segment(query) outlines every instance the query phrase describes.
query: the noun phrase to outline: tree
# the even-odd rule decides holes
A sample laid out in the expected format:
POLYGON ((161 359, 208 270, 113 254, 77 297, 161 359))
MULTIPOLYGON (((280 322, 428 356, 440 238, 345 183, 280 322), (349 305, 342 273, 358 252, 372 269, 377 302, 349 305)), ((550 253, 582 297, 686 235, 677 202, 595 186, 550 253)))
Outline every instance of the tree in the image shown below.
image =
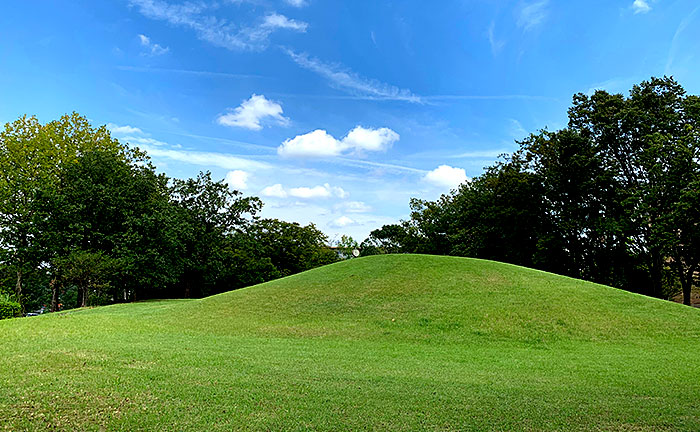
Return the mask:
POLYGON ((15 270, 15 295, 23 305, 23 276, 38 265, 38 257, 36 239, 39 233, 33 223, 37 191, 58 187, 60 170, 75 161, 80 154, 86 151, 98 149, 123 154, 126 150, 117 141, 112 139, 105 127, 92 128, 86 118, 74 113, 62 117, 58 120, 43 125, 34 117, 21 117, 12 123, 8 123, 0 133, 0 245, 8 257, 7 261, 15 270))
POLYGON ((239 191, 229 189, 228 185, 222 181, 213 181, 209 172, 199 174, 197 178, 184 180, 174 179, 171 189, 171 195, 177 210, 177 216, 174 222, 177 229, 182 247, 181 255, 183 270, 182 283, 184 296, 189 297, 194 295, 207 293, 225 269, 223 263, 228 245, 226 238, 231 234, 244 232, 262 206, 262 202, 256 197, 242 197, 239 191))
POLYGON ((337 261, 339 256, 327 246, 327 237, 312 224, 303 227, 299 224, 282 221, 275 219, 261 219, 248 227, 246 234, 248 239, 248 243, 253 250, 252 255, 269 258, 281 276, 286 276, 337 261))
POLYGON ((52 284, 53 293, 52 309, 56 310, 54 303, 57 302, 59 288, 74 284, 78 291, 76 307, 84 307, 93 302, 99 304, 104 302, 103 298, 109 296, 110 276, 116 269, 118 265, 114 260, 100 252, 92 252, 80 250, 76 250, 64 257, 57 258, 53 263, 55 267, 55 278, 52 284))
POLYGON ((472 256, 531 266, 666 298, 679 282, 687 305, 700 264, 700 97, 687 95, 681 86, 670 77, 649 79, 633 87, 628 96, 597 91, 592 95, 576 94, 569 112, 569 127, 553 132, 543 130, 523 140, 518 151, 491 167, 470 182, 435 201, 411 200, 411 216, 409 220, 375 230, 363 244, 375 251, 416 252, 472 256))
POLYGON ((617 286, 624 285, 629 286, 628 281, 615 272, 625 265, 627 249, 625 228, 629 226, 624 219, 624 197, 615 176, 616 172, 606 165, 594 141, 569 128, 555 132, 544 131, 521 142, 522 153, 529 164, 528 169, 536 174, 543 187, 542 204, 549 226, 541 232, 536 261, 543 267, 559 273, 617 286))
POLYGON ((354 240, 351 236, 346 235, 342 235, 340 239, 336 241, 335 245, 339 258, 344 259, 353 258, 353 250, 357 249, 359 246, 358 242, 354 240))
MULTIPOLYGON (((698 131, 698 98, 686 95, 684 89, 670 77, 649 79, 633 87, 628 98, 598 90, 592 97, 580 94, 575 96, 574 104, 570 110, 570 128, 595 142, 604 164, 615 173, 625 210, 624 219, 628 226, 627 242, 631 253, 642 259, 649 275, 652 295, 662 297, 666 295, 663 284, 668 258, 673 259, 678 276, 683 284, 692 278, 690 271, 698 265, 689 262, 690 256, 686 253, 684 257, 678 256, 681 250, 688 250, 688 246, 680 247, 682 241, 688 241, 693 235, 681 240, 683 230, 689 231, 688 212, 679 211, 692 193, 692 186, 698 177, 698 158, 700 143, 698 131)), ((684 302, 689 302, 689 297, 685 296, 684 302)))
POLYGON ((35 225, 40 233, 37 242, 40 247, 42 260, 51 262, 69 255, 76 250, 102 254, 121 263, 111 276, 111 297, 116 301, 150 297, 177 281, 180 274, 177 236, 172 223, 174 209, 169 200, 168 178, 155 174, 153 167, 140 157, 128 159, 114 153, 102 151, 87 151, 61 172, 59 187, 38 191, 35 225))

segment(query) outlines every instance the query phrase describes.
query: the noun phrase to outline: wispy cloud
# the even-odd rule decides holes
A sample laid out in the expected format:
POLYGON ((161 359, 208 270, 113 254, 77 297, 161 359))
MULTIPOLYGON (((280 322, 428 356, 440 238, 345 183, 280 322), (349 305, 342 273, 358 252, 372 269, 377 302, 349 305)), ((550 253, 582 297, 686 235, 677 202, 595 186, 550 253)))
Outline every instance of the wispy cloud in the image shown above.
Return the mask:
POLYGON ((360 167, 364 168, 369 167, 390 171, 418 174, 426 174, 426 170, 410 167, 389 163, 371 161, 365 160, 342 158, 336 158, 331 160, 331 162, 338 163, 342 165, 354 167, 360 167))
POLYGON ((125 71, 145 73, 168 73, 188 75, 207 77, 212 77, 232 79, 253 78, 262 78, 259 75, 237 74, 222 72, 205 71, 178 69, 144 67, 121 65, 123 66, 117 66, 116 69, 125 71))
POLYGON ((665 68, 665 75, 672 75, 672 67, 676 56, 678 51, 678 47, 681 35, 692 21, 694 20, 696 15, 700 10, 700 6, 698 6, 689 14, 681 21, 674 34, 669 51, 665 68))
POLYGON ((428 102, 439 101, 462 100, 557 100, 556 98, 545 96, 518 94, 504 94, 502 95, 434 95, 424 96, 423 99, 428 102))
POLYGON ((303 7, 307 5, 307 1, 305 0, 285 0, 286 3, 294 7, 303 7))
POLYGON ((592 84, 584 93, 590 96, 598 90, 603 90, 612 93, 624 93, 630 89, 634 83, 639 82, 643 77, 632 76, 628 77, 616 77, 608 79, 604 81, 592 84))
POLYGON ((344 215, 335 219, 327 224, 332 228, 344 228, 349 226, 358 225, 358 223, 354 220, 344 215))
POLYGON ((304 32, 309 28, 307 23, 288 18, 282 14, 273 13, 266 16, 265 17, 261 27, 266 28, 272 28, 289 29, 304 32))
POLYGON ((495 23, 496 22, 492 21, 489 27, 487 35, 488 35, 488 39, 491 49, 493 55, 495 56, 502 50, 505 45, 505 41, 497 39, 495 35, 495 23))
POLYGON ((541 26, 547 18, 549 13, 547 7, 550 0, 540 0, 533 2, 524 2, 520 4, 520 8, 518 10, 518 14, 516 22, 517 26, 525 31, 529 31, 541 26))
POLYGON ((260 50, 267 47, 270 35, 276 30, 283 29, 301 32, 306 31, 308 24, 288 18, 282 15, 274 13, 265 16, 257 24, 239 27, 223 19, 203 13, 211 7, 201 3, 187 3, 175 5, 159 0, 130 0, 130 5, 137 8, 141 14, 151 19, 166 21, 172 25, 186 27, 194 30, 198 37, 202 40, 217 46, 233 50, 260 50))
POLYGON ((147 55, 156 56, 161 55, 167 53, 170 49, 167 47, 163 47, 160 45, 151 41, 149 37, 143 34, 139 34, 138 37, 140 41, 142 47, 144 47, 147 55))
POLYGON ((635 14, 644 13, 648 13, 652 9, 651 7, 646 0, 634 0, 633 5, 632 3, 632 8, 635 14))
POLYGON ((500 155, 509 153, 509 151, 504 149, 495 150, 473 151, 457 154, 450 158, 461 159, 497 159, 500 155))
POLYGON ((517 119, 513 119, 509 119, 511 136, 516 139, 522 139, 528 135, 527 131, 517 119))
POLYGON ((179 144, 172 144, 149 137, 147 133, 143 132, 140 128, 134 127, 127 125, 122 126, 110 123, 106 126, 113 134, 118 136, 120 140, 145 151, 149 156, 159 158, 165 158, 189 164, 210 167, 218 167, 230 170, 250 170, 268 169, 272 166, 266 163, 227 153, 194 151, 192 150, 183 150, 179 144))
POLYGON ((305 53, 298 53, 289 49, 284 49, 291 59, 300 66, 319 75, 329 81, 332 86, 342 89, 366 98, 386 100, 393 100, 420 103, 422 98, 414 94, 409 89, 401 89, 395 86, 371 79, 364 78, 340 65, 325 63, 318 59, 309 56, 305 53))
POLYGON ((118 135, 141 134, 143 134, 142 129, 128 125, 121 126, 113 123, 108 123, 106 126, 109 131, 113 134, 118 135))
POLYGON ((159 146, 154 146, 142 144, 138 146, 152 157, 165 158, 189 164, 210 167, 217 167, 229 170, 258 170, 271 168, 270 164, 224 153, 214 152, 207 152, 166 148, 159 146))

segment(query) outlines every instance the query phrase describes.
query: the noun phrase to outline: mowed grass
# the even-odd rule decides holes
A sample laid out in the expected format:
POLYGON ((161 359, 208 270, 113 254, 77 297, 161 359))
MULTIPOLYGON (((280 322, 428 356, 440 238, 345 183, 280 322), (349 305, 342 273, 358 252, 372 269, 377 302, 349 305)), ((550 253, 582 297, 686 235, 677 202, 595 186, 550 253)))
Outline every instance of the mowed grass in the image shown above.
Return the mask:
POLYGON ((395 255, 354 259, 268 283, 199 300, 176 300, 119 305, 0 322, 0 430, 420 430, 610 430, 625 431, 700 430, 700 310, 568 278, 499 263, 473 259, 411 255, 395 255))

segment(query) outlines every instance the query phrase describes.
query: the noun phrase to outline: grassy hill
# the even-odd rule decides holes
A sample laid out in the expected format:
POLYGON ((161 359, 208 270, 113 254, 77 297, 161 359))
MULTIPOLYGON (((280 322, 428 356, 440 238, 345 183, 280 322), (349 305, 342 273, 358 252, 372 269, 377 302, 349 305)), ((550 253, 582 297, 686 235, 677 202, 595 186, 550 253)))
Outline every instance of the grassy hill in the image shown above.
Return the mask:
POLYGON ((700 383, 695 372, 700 364, 700 311, 602 286, 506 264, 465 258, 401 255, 354 259, 253 287, 198 300, 163 301, 111 306, 0 322, 0 429, 177 430, 296 430, 312 429, 437 430, 700 430, 700 383))

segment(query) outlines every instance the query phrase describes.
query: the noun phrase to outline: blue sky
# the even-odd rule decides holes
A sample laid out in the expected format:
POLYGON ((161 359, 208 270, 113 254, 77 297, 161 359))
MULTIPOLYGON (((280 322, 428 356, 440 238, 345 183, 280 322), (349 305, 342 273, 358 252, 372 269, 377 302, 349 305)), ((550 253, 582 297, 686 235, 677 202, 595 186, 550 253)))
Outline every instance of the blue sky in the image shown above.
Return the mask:
POLYGON ((542 128, 563 128, 572 94, 601 88, 620 93, 649 76, 673 75, 690 93, 700 93, 700 7, 696 0, 532 1, 467 0, 457 1, 208 0, 184 2, 179 0, 47 1, 14 2, 0 13, 0 122, 9 122, 23 114, 36 114, 43 123, 75 110, 97 125, 108 124, 116 138, 148 150, 159 170, 175 177, 190 177, 205 169, 248 195, 260 196, 265 203, 263 215, 303 223, 313 222, 332 238, 344 233, 361 240, 373 229, 408 216, 410 197, 434 199, 460 182, 477 175, 501 153, 515 150, 515 141, 542 128))

